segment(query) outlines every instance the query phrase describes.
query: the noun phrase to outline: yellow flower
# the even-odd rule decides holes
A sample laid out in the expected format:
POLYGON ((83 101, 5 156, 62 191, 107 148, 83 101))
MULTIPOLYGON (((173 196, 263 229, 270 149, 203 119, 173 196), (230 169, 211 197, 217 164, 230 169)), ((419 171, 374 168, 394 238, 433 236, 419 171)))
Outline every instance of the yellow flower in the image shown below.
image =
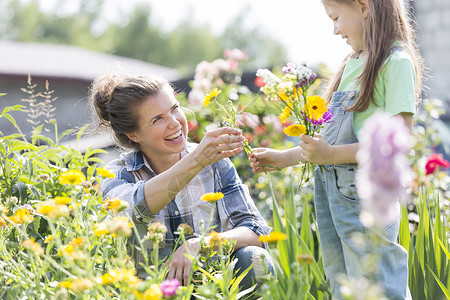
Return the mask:
POLYGON ((74 281, 73 281, 70 288, 73 292, 77 293, 82 292, 93 287, 93 284, 91 280, 89 279, 78 279, 74 281))
POLYGON ((201 198, 201 200, 209 202, 214 202, 218 200, 223 198, 224 196, 224 194, 220 192, 216 193, 208 193, 204 194, 201 198))
POLYGON ((144 292, 143 297, 144 300, 157 300, 162 299, 162 293, 160 288, 157 284, 153 284, 144 292))
POLYGON ((58 249, 58 253, 57 253, 59 256, 63 256, 64 254, 69 255, 73 253, 74 251, 74 246, 69 244, 64 246, 63 246, 58 249))
POLYGON ((6 222, 1 216, 0 218, 0 228, 4 226, 6 226, 6 222))
POLYGON ((111 172, 105 168, 96 168, 97 171, 99 175, 100 175, 106 178, 115 178, 115 174, 111 172))
POLYGON ((25 240, 22 242, 22 246, 23 248, 28 250, 35 254, 35 255, 40 256, 44 255, 44 251, 41 246, 37 243, 29 239, 27 240, 25 240))
POLYGON ((279 232, 271 232, 269 235, 265 235, 259 236, 259 240, 262 242, 274 243, 275 242, 279 241, 284 240, 287 238, 286 234, 279 232))
POLYGON ((44 243, 48 243, 53 240, 53 235, 48 235, 44 241, 44 243))
POLYGON ((62 204, 66 205, 70 203, 73 200, 69 197, 65 197, 57 196, 54 198, 56 204, 61 204, 62 206, 62 204))
POLYGON ((36 211, 41 214, 48 216, 49 218, 56 219, 69 215, 69 208, 65 205, 61 205, 57 204, 53 201, 44 201, 40 203, 39 203, 36 211))
POLYGON ((62 287, 67 289, 71 289, 72 285, 72 282, 70 281, 63 281, 59 283, 58 286, 58 287, 62 288, 62 287))
POLYGON ((287 127, 284 129, 284 133, 289 136, 298 136, 302 135, 306 133, 306 128, 304 125, 300 124, 294 124, 296 125, 291 125, 287 127))
POLYGON ((106 235, 109 234, 109 231, 106 224, 104 223, 98 223, 94 225, 94 232, 96 237, 98 237, 102 235, 106 235))
POLYGON ((306 100, 306 103, 303 109, 309 119, 317 120, 321 119, 323 115, 327 110, 327 106, 326 102, 322 97, 318 96, 308 96, 306 100))
POLYGON ((74 207, 71 203, 69 206, 69 209, 71 210, 75 210, 73 209, 76 207, 79 207, 83 204, 79 203, 75 203, 75 207, 74 207))
POLYGON ((109 209, 115 214, 125 209, 129 206, 128 202, 121 200, 117 198, 113 198, 115 199, 106 199, 103 203, 103 210, 105 210, 109 209))
POLYGON ((206 94, 206 95, 203 102, 204 107, 205 107, 210 103, 211 99, 215 97, 221 93, 223 91, 216 89, 218 88, 214 88, 210 93, 206 94))
POLYGON ((290 116, 291 112, 291 108, 288 106, 286 106, 283 110, 278 116, 278 117, 280 120, 281 124, 284 124, 285 123, 287 118, 290 116))
POLYGON ((222 243, 226 243, 227 241, 227 239, 221 234, 213 230, 206 236, 210 237, 209 245, 217 245, 222 243))
POLYGON ((34 218, 34 217, 30 215, 28 210, 25 208, 19 208, 14 215, 9 218, 16 224, 21 224, 31 222, 34 218))
POLYGON ((86 178, 82 172, 78 170, 68 170, 60 175, 59 177, 59 181, 61 184, 65 184, 76 185, 86 180, 86 178))

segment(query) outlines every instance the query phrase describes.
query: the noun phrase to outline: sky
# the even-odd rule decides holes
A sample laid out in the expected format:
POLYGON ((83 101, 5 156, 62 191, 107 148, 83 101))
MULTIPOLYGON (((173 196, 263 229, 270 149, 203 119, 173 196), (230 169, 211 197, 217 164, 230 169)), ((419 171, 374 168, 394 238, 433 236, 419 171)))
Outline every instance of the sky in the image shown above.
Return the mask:
POLYGON ((220 33, 227 24, 244 9, 248 9, 248 17, 246 21, 249 26, 256 27, 279 40, 286 48, 290 61, 296 63, 305 63, 310 66, 320 62, 326 63, 331 70, 336 70, 342 60, 351 49, 341 37, 333 34, 333 23, 327 16, 320 0, 229 0, 225 1, 207 0, 148 0, 151 4, 154 14, 165 28, 173 28, 179 20, 185 19, 187 15, 191 15, 195 22, 209 24, 213 32, 220 33))
MULTIPOLYGON (((351 49, 340 37, 333 34, 333 23, 327 16, 320 0, 229 0, 223 1, 209 0, 106 0, 108 10, 104 15, 110 19, 120 18, 122 13, 132 11, 136 3, 141 2, 149 3, 152 8, 152 16, 161 27, 169 31, 181 21, 191 17, 196 24, 208 24, 214 33, 220 34, 226 25, 232 20, 244 9, 248 11, 246 22, 247 29, 256 27, 280 41, 286 48, 290 62, 311 65, 323 62, 334 72, 342 60, 351 49)), ((47 0, 40 2, 45 6, 51 6, 56 0, 47 0)), ((78 1, 64 2, 66 7, 60 9, 70 9, 70 5, 78 1)))

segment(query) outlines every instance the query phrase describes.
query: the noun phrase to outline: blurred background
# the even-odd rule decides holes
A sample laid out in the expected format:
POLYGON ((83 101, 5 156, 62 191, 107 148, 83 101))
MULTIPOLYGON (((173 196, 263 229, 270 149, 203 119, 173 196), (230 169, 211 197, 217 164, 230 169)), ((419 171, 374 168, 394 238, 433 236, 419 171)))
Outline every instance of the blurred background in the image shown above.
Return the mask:
MULTIPOLYGON (((281 66, 288 62, 304 63, 324 77, 334 72, 345 55, 351 50, 339 36, 333 35, 333 26, 324 11, 320 0, 282 0, 278 1, 250 0, 211 1, 203 0, 127 0, 0 0, 0 92, 8 94, 0 98, 0 109, 16 104, 27 105, 22 99, 27 99, 33 93, 45 92, 47 79, 49 83, 46 101, 56 109, 48 108, 45 114, 40 117, 57 119, 58 130, 62 131, 89 123, 92 117, 86 98, 90 84, 96 76, 112 70, 121 70, 134 73, 155 73, 167 78, 182 92, 187 94, 191 88, 190 83, 194 76, 196 66, 201 62, 222 58, 226 49, 238 48, 246 51, 248 59, 239 63, 242 70, 242 83, 255 92, 254 75, 258 68, 269 68, 281 66)), ((435 125, 441 138, 449 144, 450 100, 450 0, 428 0, 412 1, 406 0, 405 8, 415 21, 422 53, 428 68, 427 90, 423 98, 439 98, 447 111, 435 125)), ((31 113, 14 115, 24 133, 28 135, 34 126, 31 113)), ((93 139, 85 138, 84 145, 105 148, 113 143, 108 136, 97 136, 93 139)), ((16 132, 14 126, 5 120, 0 119, 0 127, 3 134, 16 132)))

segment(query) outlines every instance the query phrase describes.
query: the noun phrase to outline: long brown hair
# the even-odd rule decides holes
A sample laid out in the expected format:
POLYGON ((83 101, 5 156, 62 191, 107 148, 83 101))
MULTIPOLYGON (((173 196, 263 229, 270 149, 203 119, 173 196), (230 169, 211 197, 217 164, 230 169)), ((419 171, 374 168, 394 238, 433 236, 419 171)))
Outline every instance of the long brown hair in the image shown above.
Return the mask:
MULTIPOLYGON (((369 16, 364 22, 364 31, 365 59, 362 74, 357 78, 357 82, 360 87, 360 91, 358 100, 350 110, 360 112, 364 111, 368 108, 370 101, 374 101, 373 97, 376 80, 385 62, 391 54, 393 41, 398 41, 401 45, 409 54, 413 62, 416 74, 416 86, 415 91, 416 103, 420 101, 422 89, 423 65, 423 60, 420 54, 412 25, 412 18, 403 13, 399 0, 367 0, 369 2, 369 16)), ((331 79, 329 84, 323 97, 329 102, 333 93, 337 90, 341 81, 345 66, 349 58, 356 58, 359 53, 353 51, 344 60, 336 73, 331 79)), ((358 0, 332 0, 340 3, 350 5, 355 5, 358 0)))

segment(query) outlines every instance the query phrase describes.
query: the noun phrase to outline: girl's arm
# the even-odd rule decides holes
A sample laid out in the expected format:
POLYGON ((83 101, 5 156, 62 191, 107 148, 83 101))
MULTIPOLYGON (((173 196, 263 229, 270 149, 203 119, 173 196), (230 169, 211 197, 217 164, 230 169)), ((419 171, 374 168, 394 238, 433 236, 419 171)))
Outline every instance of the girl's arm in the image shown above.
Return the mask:
POLYGON ((259 173, 265 171, 273 171, 277 168, 283 169, 284 168, 298 164, 301 159, 300 151, 300 147, 295 147, 290 149, 284 150, 278 150, 267 148, 256 148, 254 153, 249 153, 249 159, 251 163, 252 171, 255 173, 259 173))
MULTIPOLYGON (((329 145, 320 134, 316 134, 314 138, 307 135, 303 135, 299 144, 300 148, 300 159, 306 161, 320 165, 329 164, 357 163, 356 158, 356 154, 359 148, 359 143, 348 144, 344 145, 329 145)), ((406 125, 411 131, 413 115, 410 113, 402 113, 397 114, 403 118, 406 125)))

